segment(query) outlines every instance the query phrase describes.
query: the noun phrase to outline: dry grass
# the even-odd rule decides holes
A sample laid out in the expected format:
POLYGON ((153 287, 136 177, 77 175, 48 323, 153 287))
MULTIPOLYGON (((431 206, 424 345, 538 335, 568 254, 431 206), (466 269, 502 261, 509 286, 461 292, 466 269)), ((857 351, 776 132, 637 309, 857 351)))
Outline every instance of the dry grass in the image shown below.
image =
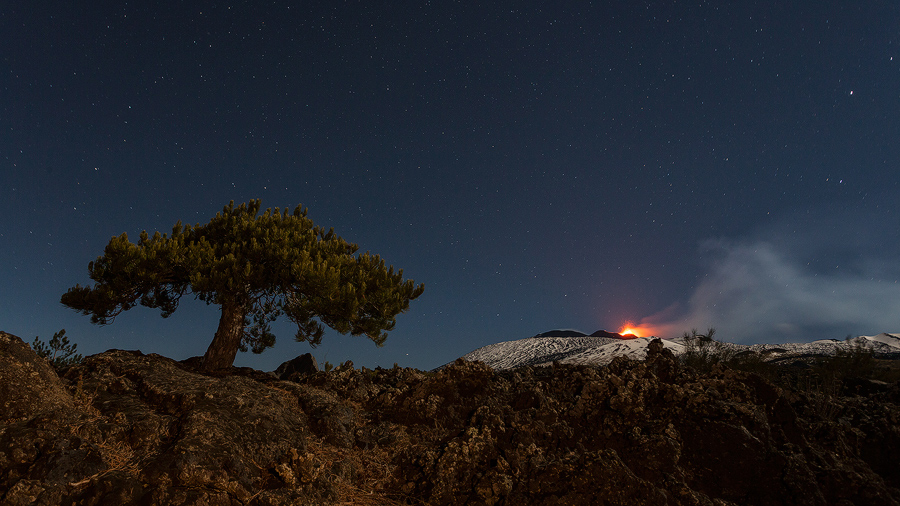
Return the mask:
POLYGON ((322 473, 348 466, 356 472, 336 474, 331 477, 339 497, 337 504, 367 506, 399 506, 409 504, 410 498, 405 498, 401 501, 391 498, 385 489, 392 479, 395 467, 390 457, 398 451, 396 444, 390 450, 380 447, 369 449, 344 449, 327 444, 323 440, 309 438, 308 443, 308 454, 316 462, 314 479, 320 477, 322 473))
POLYGON ((132 446, 126 441, 116 437, 113 433, 104 434, 96 428, 98 422, 105 422, 119 429, 128 423, 124 413, 118 413, 111 418, 101 413, 95 406, 96 392, 88 392, 84 387, 83 378, 81 376, 72 391, 73 398, 76 406, 83 414, 76 423, 69 427, 72 434, 94 445, 97 449, 107 466, 106 470, 86 478, 71 485, 76 486, 87 483, 96 478, 114 472, 121 471, 133 476, 138 476, 139 468, 135 452, 132 446))
POLYGON ((117 471, 122 471, 132 476, 137 476, 139 470, 134 451, 130 444, 124 441, 112 441, 108 438, 98 442, 97 445, 104 460, 109 466, 106 473, 117 471))
POLYGON ((72 392, 73 397, 76 407, 86 413, 88 418, 82 424, 93 422, 105 418, 102 414, 94 405, 94 401, 96 398, 96 393, 89 392, 84 389, 83 378, 84 377, 80 376, 72 392))

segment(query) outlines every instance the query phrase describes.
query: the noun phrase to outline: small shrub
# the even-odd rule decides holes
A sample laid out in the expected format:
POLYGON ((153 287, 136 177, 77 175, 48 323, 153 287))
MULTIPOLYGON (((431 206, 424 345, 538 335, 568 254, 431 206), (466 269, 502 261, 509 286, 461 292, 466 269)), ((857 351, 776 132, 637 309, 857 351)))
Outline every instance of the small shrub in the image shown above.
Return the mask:
POLYGON ((55 333, 47 345, 36 336, 31 346, 35 353, 42 357, 50 361, 53 366, 57 369, 77 364, 83 360, 83 356, 76 353, 77 344, 69 342, 69 338, 65 336, 65 328, 55 333))
POLYGON ((812 369, 814 373, 827 380, 840 384, 845 382, 849 379, 857 379, 876 380, 891 383, 900 380, 900 361, 876 358, 875 352, 861 340, 852 340, 848 338, 844 346, 837 348, 833 356, 819 358, 813 365, 812 369))
POLYGON ((834 421, 840 411, 840 403, 836 402, 841 393, 842 388, 841 381, 833 376, 824 375, 816 368, 812 368, 784 377, 779 385, 804 396, 805 400, 805 407, 804 411, 823 420, 834 421))
POLYGON ((685 344, 685 350, 680 357, 681 362, 686 366, 691 367, 701 372, 709 372, 715 364, 731 362, 736 352, 723 343, 712 338, 715 333, 715 328, 709 328, 706 334, 699 334, 696 328, 689 333, 685 332, 682 337, 685 344))
POLYGON ((867 346, 863 341, 853 341, 848 338, 845 346, 836 349, 835 354, 828 362, 829 367, 839 379, 844 379, 852 377, 859 378, 871 378, 875 371, 876 362, 873 350, 867 346))
POLYGON ((758 353, 749 350, 739 351, 733 347, 713 337, 716 332, 714 328, 709 328, 705 334, 701 334, 694 328, 690 333, 686 332, 682 335, 686 348, 679 358, 684 365, 695 369, 700 372, 708 372, 717 364, 734 369, 758 374, 773 381, 776 375, 775 366, 769 363, 758 353))
POLYGON ((835 420, 840 412, 840 403, 835 401, 840 397, 846 394, 846 387, 848 380, 861 379, 879 379, 879 373, 883 371, 878 368, 874 353, 864 342, 851 340, 849 335, 844 345, 836 348, 834 355, 816 358, 807 369, 785 376, 782 385, 805 395, 810 412, 826 420, 835 420))

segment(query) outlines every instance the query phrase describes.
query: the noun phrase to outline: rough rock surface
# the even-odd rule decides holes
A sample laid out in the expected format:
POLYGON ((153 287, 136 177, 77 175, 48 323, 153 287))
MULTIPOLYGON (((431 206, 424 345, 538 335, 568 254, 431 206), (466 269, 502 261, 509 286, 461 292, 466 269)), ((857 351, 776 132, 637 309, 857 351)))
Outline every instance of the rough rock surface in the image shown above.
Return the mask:
POLYGON ((900 505, 900 477, 896 456, 900 454, 900 385, 858 390, 864 393, 824 399, 805 392, 785 392, 756 375, 719 368, 704 376, 681 366, 668 351, 652 345, 646 361, 617 360, 607 367, 559 366, 496 373, 483 364, 459 361, 433 374, 406 368, 366 370, 347 366, 281 380, 268 373, 236 368, 216 376, 201 375, 190 360, 179 363, 161 356, 114 350, 90 357, 58 377, 16 337, 0 333, 0 405, 0 504, 224 504, 485 504, 489 505, 564 504, 743 505, 747 504, 900 505))
POLYGON ((0 423, 6 423, 35 417, 47 412, 71 410, 74 405, 72 397, 68 393, 50 363, 34 353, 30 346, 17 337, 0 331, 0 423))
POLYGON ((314 356, 310 353, 306 353, 288 361, 284 362, 274 371, 276 376, 280 379, 290 379, 293 374, 300 374, 300 375, 313 373, 319 371, 318 364, 314 356))

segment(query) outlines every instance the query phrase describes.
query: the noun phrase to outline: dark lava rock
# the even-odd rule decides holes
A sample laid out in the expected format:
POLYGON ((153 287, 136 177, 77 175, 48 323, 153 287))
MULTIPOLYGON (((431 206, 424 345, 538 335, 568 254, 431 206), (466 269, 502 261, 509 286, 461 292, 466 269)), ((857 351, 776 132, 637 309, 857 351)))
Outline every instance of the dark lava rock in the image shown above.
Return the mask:
POLYGON ((645 362, 618 358, 605 368, 560 365, 495 372, 482 363, 459 360, 434 373, 399 367, 371 370, 344 365, 328 372, 294 374, 289 382, 252 370, 235 368, 216 377, 200 374, 192 361, 176 362, 161 356, 114 350, 90 357, 58 378, 18 338, 0 333, 0 378, 15 388, 0 388, 0 401, 6 410, 0 421, 0 504, 236 504, 615 505, 899 505, 900 497, 897 457, 900 453, 900 385, 856 388, 847 396, 810 390, 783 391, 760 376, 716 366, 706 375, 684 367, 660 343, 651 342, 645 362))
MULTIPOLYGON (((309 423, 290 382, 285 389, 277 380, 267 383, 241 376, 207 377, 186 369, 181 364, 161 356, 116 350, 89 357, 80 365, 67 369, 65 379, 70 391, 63 390, 60 379, 41 369, 31 387, 16 385, 26 396, 3 389, 1 403, 12 404, 19 419, 0 428, 0 487, 2 504, 135 504, 262 504, 329 503, 337 499, 335 488, 308 447, 309 423), (48 402, 43 410, 33 399, 43 392, 48 402)), ((37 369, 34 358, 4 352, 2 375, 37 369)), ((19 340, 7 334, 2 337, 6 342, 19 340)))
POLYGON ((74 406, 73 399, 66 390, 49 361, 36 355, 29 345, 25 344, 20 338, 0 331, 0 423, 10 423, 17 420, 27 420, 47 412, 56 412, 72 410, 74 406))
POLYGON ((277 377, 283 380, 287 380, 294 374, 308 374, 318 372, 319 368, 315 357, 310 353, 306 353, 288 361, 284 362, 274 371, 277 377))

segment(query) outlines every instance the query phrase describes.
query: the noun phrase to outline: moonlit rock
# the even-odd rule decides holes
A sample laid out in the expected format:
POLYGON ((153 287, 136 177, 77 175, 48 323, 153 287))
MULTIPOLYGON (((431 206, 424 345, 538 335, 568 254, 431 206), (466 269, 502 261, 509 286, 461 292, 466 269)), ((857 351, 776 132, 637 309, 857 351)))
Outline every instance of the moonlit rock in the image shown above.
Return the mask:
MULTIPOLYGON (((463 360, 483 362, 495 370, 511 369, 523 366, 549 366, 555 361, 564 364, 591 365, 601 366, 609 364, 615 357, 622 356, 637 360, 646 359, 647 347, 655 337, 645 337, 630 339, 585 336, 581 337, 534 337, 492 344, 475 350, 463 356, 463 360)), ((849 345, 861 345, 878 354, 900 354, 900 333, 883 333, 875 336, 859 336, 848 341, 832 339, 827 339, 804 343, 766 344, 744 345, 724 342, 724 346, 738 352, 749 351, 759 353, 768 360, 773 360, 812 355, 833 355, 836 351, 849 345)), ((662 339, 663 346, 678 356, 686 350, 686 344, 683 338, 662 339)))

